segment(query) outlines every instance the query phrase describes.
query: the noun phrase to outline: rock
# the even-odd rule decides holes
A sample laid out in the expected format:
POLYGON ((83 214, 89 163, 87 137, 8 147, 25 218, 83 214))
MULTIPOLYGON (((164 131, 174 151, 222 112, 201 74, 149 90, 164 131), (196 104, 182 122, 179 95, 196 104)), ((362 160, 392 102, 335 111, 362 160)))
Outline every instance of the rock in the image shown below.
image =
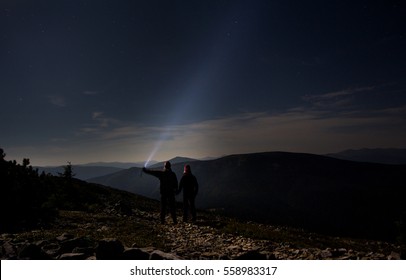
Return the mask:
MULTIPOLYGON (((145 247, 143 248, 139 248, 140 249, 144 251, 149 253, 149 254, 153 252, 156 248, 152 247, 145 247)), ((133 244, 132 248, 137 248, 138 248, 137 246, 135 245, 137 244, 133 244)))
POLYGON ((219 253, 213 252, 203 252, 202 254, 196 253, 196 255, 200 255, 200 258, 207 259, 218 259, 220 258, 218 254, 219 253))
POLYGON ((67 253, 71 253, 74 248, 79 247, 89 247, 90 243, 90 242, 88 239, 84 237, 79 237, 81 238, 75 238, 66 240, 61 242, 60 244, 60 248, 59 253, 62 254, 67 253))
POLYGON ((131 206, 127 203, 123 201, 118 201, 113 207, 115 211, 119 213, 120 214, 126 215, 128 216, 132 215, 132 210, 131 206))
POLYGON ((225 254, 221 254, 218 259, 221 260, 230 260, 230 258, 226 255, 225 254))
POLYGON ((17 254, 16 249, 13 244, 7 241, 2 245, 1 252, 3 257, 7 259, 13 258, 17 257, 17 254))
POLYGON ((265 260, 267 259, 267 255, 261 254, 260 252, 256 251, 249 251, 242 254, 235 258, 237 260, 265 260))
POLYGON ((89 257, 93 255, 95 251, 94 248, 90 247, 75 247, 72 251, 72 253, 82 253, 89 257))
POLYGON ((173 254, 163 252, 159 250, 155 250, 151 253, 150 258, 152 260, 179 260, 181 259, 177 256, 173 254))
POLYGON ((338 260, 357 260, 357 257, 352 255, 348 255, 340 257, 339 256, 338 260))
POLYGON ((65 253, 58 257, 59 260, 84 260, 88 258, 89 257, 85 255, 87 254, 81 253, 65 253))
POLYGON ((63 233, 63 234, 57 237, 56 236, 56 240, 61 241, 59 242, 71 239, 75 238, 74 237, 74 235, 66 233, 63 233))
POLYGON ((150 253, 139 248, 128 248, 126 249, 125 249, 122 255, 123 259, 126 260, 149 260, 150 256, 150 253))
POLYGON ((52 257, 56 257, 58 255, 61 248, 59 244, 55 243, 50 243, 41 247, 44 252, 48 255, 52 257))
POLYGON ((45 240, 41 240, 34 243, 34 244, 42 248, 43 247, 49 244, 49 241, 45 240))
POLYGON ((110 239, 104 239, 98 242, 98 244, 96 248, 96 258, 102 260, 114 260, 121 259, 124 248, 123 244, 118 240, 109 238, 110 239))
POLYGON ((403 260, 405 260, 406 258, 406 246, 401 248, 401 253, 400 253, 402 261, 403 260))
POLYGON ((324 258, 329 258, 333 257, 333 255, 330 249, 327 249, 320 252, 320 254, 321 258, 326 259, 324 258))
POLYGON ((109 230, 109 227, 105 226, 103 226, 99 229, 96 230, 99 232, 105 231, 109 230))
POLYGON ((236 250, 240 249, 240 246, 235 245, 231 245, 226 248, 229 250, 236 250))
POLYGON ((34 244, 28 243, 27 243, 20 248, 18 256, 19 259, 38 260, 42 260, 51 259, 51 257, 46 254, 40 247, 34 244))
POLYGON ((390 255, 388 257, 389 260, 400 260, 401 258, 401 257, 400 253, 399 253, 392 251, 390 255))
POLYGON ((270 260, 277 260, 277 259, 275 255, 276 254, 267 254, 267 259, 270 260))
POLYGON ((344 248, 340 248, 336 250, 338 254, 339 255, 343 255, 347 253, 347 249, 344 248))

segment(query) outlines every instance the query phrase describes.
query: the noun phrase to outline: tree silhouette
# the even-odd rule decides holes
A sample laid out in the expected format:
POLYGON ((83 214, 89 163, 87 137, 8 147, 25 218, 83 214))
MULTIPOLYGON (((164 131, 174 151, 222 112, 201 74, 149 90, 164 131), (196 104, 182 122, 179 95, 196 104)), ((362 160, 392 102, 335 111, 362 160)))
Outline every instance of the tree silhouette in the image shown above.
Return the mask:
POLYGON ((6 154, 5 154, 3 149, 1 147, 0 150, 0 161, 4 161, 6 154))
POLYGON ((66 166, 63 166, 64 170, 64 172, 62 173, 58 173, 60 176, 64 178, 69 180, 73 178, 76 174, 73 173, 73 168, 71 162, 68 161, 66 166))

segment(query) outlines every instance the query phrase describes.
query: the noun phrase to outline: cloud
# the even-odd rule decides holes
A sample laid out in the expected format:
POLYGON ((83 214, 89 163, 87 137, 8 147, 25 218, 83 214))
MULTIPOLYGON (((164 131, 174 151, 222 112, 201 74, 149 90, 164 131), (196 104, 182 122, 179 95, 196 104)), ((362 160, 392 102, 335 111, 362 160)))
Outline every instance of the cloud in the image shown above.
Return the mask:
POLYGON ((368 92, 373 90, 377 87, 373 86, 369 86, 371 87, 364 87, 352 88, 339 91, 331 92, 323 94, 317 95, 308 95, 303 98, 306 100, 324 100, 341 97, 351 95, 355 95, 353 94, 368 92))
POLYGON ((49 102, 54 105, 60 107, 66 107, 67 105, 67 103, 66 98, 60 95, 49 95, 48 98, 49 102))
POLYGON ((92 118, 93 120, 97 120, 99 118, 103 115, 103 112, 93 112, 92 114, 92 118))
POLYGON ((116 119, 108 117, 105 116, 103 112, 97 111, 92 113, 92 120, 96 122, 96 124, 92 124, 91 126, 95 126, 99 128, 106 128, 117 125, 121 124, 122 122, 116 119))
POLYGON ((363 97, 362 95, 368 94, 375 90, 378 87, 372 86, 364 87, 351 88, 338 91, 330 92, 318 95, 306 95, 302 97, 303 100, 316 107, 341 108, 350 106, 354 104, 354 99, 363 97))

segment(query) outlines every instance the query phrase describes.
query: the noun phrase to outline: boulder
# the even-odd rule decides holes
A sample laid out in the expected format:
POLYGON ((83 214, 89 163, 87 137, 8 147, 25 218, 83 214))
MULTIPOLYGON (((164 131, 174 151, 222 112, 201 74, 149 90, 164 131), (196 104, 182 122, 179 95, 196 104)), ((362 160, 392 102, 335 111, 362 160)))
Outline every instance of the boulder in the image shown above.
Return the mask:
POLYGON ((58 257, 59 260, 84 260, 88 258, 88 256, 86 254, 82 253, 65 253, 58 257))
POLYGON ((118 201, 113 207, 115 212, 121 214, 129 216, 132 215, 132 209, 130 204, 123 201, 118 201))
POLYGON ((249 251, 242 254, 235 258, 237 260, 265 260, 267 259, 267 255, 261 253, 257 251, 249 251))
POLYGON ((84 237, 79 237, 81 238, 76 238, 64 240, 65 241, 60 242, 60 249, 59 253, 62 254, 67 253, 71 253, 75 247, 88 247, 91 245, 89 240, 88 239, 84 237))
POLYGON ((95 250, 93 249, 95 248, 89 247, 75 247, 72 251, 72 253, 82 253, 89 257, 93 255, 95 250))
POLYGON ((179 260, 181 259, 177 256, 173 254, 162 252, 164 251, 157 250, 155 250, 151 253, 150 258, 152 260, 179 260))
POLYGON ((11 243, 7 241, 2 245, 1 251, 2 255, 2 258, 8 259, 17 257, 17 254, 15 246, 11 243))
POLYGON ((96 248, 96 258, 102 260, 113 260, 122 259, 122 254, 124 250, 124 247, 122 243, 118 240, 116 239, 110 238, 108 239, 104 239, 98 242, 98 244, 96 248))
POLYGON ((125 249, 122 255, 124 260, 149 260, 151 254, 146 251, 139 248, 128 248, 126 249, 125 249))
POLYGON ((400 260, 401 258, 401 254, 397 252, 392 251, 390 255, 388 257, 389 260, 400 260))
POLYGON ((74 235, 72 234, 67 233, 63 233, 63 234, 57 237, 56 236, 56 240, 61 242, 62 241, 68 240, 69 239, 73 239, 74 237, 74 235))
POLYGON ((50 243, 41 247, 44 252, 46 252, 46 254, 52 257, 55 257, 59 255, 59 252, 61 249, 60 245, 57 243, 50 243))
POLYGON ((42 260, 51 259, 51 257, 46 254, 40 247, 34 244, 28 243, 26 244, 25 244, 19 249, 18 258, 21 259, 38 260, 42 260))
POLYGON ((328 258, 332 258, 333 256, 333 252, 332 254, 331 249, 327 248, 329 249, 326 249, 320 252, 320 254, 321 258, 325 259, 328 258))

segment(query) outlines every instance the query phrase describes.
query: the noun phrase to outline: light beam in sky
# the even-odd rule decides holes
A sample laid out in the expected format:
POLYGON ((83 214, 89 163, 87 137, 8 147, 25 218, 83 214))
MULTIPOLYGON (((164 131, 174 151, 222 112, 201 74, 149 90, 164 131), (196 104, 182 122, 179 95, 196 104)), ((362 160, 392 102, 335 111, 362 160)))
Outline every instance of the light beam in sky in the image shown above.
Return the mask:
MULTIPOLYGON (((169 130, 172 125, 178 124, 179 120, 186 118, 200 109, 195 106, 201 106, 209 91, 211 83, 218 77, 220 72, 227 72, 226 65, 222 65, 219 61, 218 57, 223 57, 227 49, 225 43, 219 40, 223 40, 223 37, 213 39, 217 41, 216 45, 222 46, 214 50, 209 50, 207 54, 209 59, 200 62, 200 66, 194 74, 187 73, 189 82, 180 93, 182 94, 178 98, 177 106, 174 107, 168 116, 170 116, 169 121, 165 123, 165 128, 158 139, 144 164, 145 168, 161 148, 163 143, 169 138, 169 130)), ((229 21, 227 21, 221 25, 223 25, 222 31, 224 31, 229 21)))
POLYGON ((144 165, 144 167, 147 167, 150 162, 154 157, 162 145, 163 141, 165 140, 163 139, 161 139, 157 141, 154 147, 148 157, 144 165))

